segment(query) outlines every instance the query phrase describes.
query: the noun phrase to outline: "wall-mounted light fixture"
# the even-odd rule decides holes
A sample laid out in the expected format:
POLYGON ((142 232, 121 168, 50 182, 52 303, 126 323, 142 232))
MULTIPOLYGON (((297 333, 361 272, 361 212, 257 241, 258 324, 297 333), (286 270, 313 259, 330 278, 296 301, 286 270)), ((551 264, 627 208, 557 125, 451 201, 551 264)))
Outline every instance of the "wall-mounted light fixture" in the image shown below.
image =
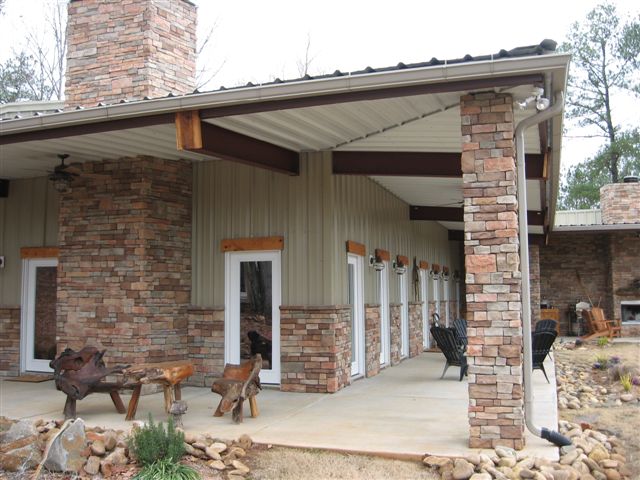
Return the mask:
POLYGON ((376 271, 380 271, 384 270, 385 266, 385 265, 381 258, 377 256, 373 255, 369 255, 369 267, 373 268, 376 271))
POLYGON ((521 101, 516 102, 518 106, 522 109, 527 109, 528 105, 535 102, 536 109, 539 111, 543 111, 549 107, 550 103, 549 99, 542 96, 544 93, 544 89, 537 87, 532 90, 530 95, 525 99, 521 101))
POLYGON ((400 275, 404 274, 407 270, 407 265, 408 261, 406 261, 406 257, 402 257, 401 255, 397 255, 396 261, 395 259, 392 264, 393 269, 396 274, 400 275))
POLYGON ((443 280, 448 281, 450 277, 450 271, 448 267, 447 266, 443 266, 442 269, 443 280))
POLYGON ((429 274, 432 279, 438 279, 439 277, 440 272, 441 268, 439 264, 433 263, 432 263, 430 272, 429 273, 429 274))

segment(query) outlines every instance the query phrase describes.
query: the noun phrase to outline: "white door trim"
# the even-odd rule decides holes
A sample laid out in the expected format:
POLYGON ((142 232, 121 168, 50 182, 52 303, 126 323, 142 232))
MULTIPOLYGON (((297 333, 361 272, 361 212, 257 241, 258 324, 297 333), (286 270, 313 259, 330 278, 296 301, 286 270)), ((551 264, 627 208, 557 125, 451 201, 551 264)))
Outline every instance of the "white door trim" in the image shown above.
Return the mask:
POLYGON ((399 276, 401 311, 401 323, 400 327, 401 331, 401 339, 400 358, 407 358, 409 355, 409 316, 408 293, 408 275, 406 272, 399 275, 399 276))
POLYGON ((389 266, 387 261, 383 261, 384 267, 382 270, 378 271, 379 289, 380 315, 380 329, 381 327, 380 338, 381 345, 380 362, 381 366, 386 366, 390 364, 390 319, 389 296, 389 266))
MULTIPOLYGON (((358 255, 348 254, 348 265, 353 265, 354 273, 354 317, 352 320, 352 329, 353 327, 352 337, 353 341, 352 346, 352 351, 351 376, 365 375, 365 331, 364 308, 364 284, 363 257, 358 255)), ((348 275, 348 282, 350 280, 348 275)))
POLYGON ((20 371, 52 372, 53 371, 49 366, 49 360, 43 360, 35 359, 34 347, 35 321, 36 271, 38 267, 55 267, 59 264, 57 258, 30 258, 22 260, 22 284, 21 317, 20 354, 20 371))
POLYGON ((450 301, 449 297, 450 291, 450 286, 448 278, 444 276, 443 281, 443 287, 445 307, 445 319, 446 317, 445 323, 448 328, 450 321, 450 301))
POLYGON ((270 261, 272 265, 272 369, 262 369, 260 373, 261 382, 271 384, 280 384, 280 317, 281 295, 281 251, 247 251, 245 252, 225 252, 225 346, 224 359, 225 363, 240 364, 240 263, 244 261, 270 261))
POLYGON ((427 351, 430 347, 430 334, 429 327, 430 323, 429 314, 429 300, 428 277, 427 270, 421 268, 419 272, 422 306, 423 341, 423 348, 427 351))

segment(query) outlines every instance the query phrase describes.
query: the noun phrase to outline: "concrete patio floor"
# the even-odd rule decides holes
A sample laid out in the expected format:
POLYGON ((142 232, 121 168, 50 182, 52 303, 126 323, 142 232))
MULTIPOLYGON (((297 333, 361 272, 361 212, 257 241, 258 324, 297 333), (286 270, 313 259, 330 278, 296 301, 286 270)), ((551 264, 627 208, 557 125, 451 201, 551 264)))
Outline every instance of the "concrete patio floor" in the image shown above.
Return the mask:
MULTIPOLYGON (((188 412, 183 418, 185 430, 196 432, 207 432, 218 438, 236 438, 245 432, 257 443, 372 453, 404 457, 420 457, 425 454, 454 456, 468 454, 467 383, 457 381, 459 368, 450 366, 445 379, 439 380, 445 360, 441 353, 424 353, 394 367, 383 370, 377 377, 357 380, 350 386, 334 394, 283 393, 276 389, 267 387, 257 397, 260 414, 256 419, 250 417, 248 405, 245 405, 245 421, 239 425, 233 424, 229 414, 219 418, 211 416, 220 398, 207 388, 184 387, 183 398, 188 404, 188 412)), ((56 390, 53 381, 38 383, 9 382, 5 379, 0 382, 0 415, 15 419, 61 419, 65 396, 56 390)), ((554 367, 548 359, 546 367, 551 383, 547 384, 541 371, 534 372, 535 420, 537 425, 557 430, 557 416, 554 367)), ((94 394, 77 403, 77 413, 88 425, 127 430, 132 426, 116 413, 108 395, 94 394)), ((141 397, 136 418, 144 421, 150 412, 155 420, 165 420, 162 392, 141 397)), ((549 443, 527 433, 526 449, 529 453, 552 459, 558 459, 558 449, 549 443)), ((127 403, 130 397, 123 394, 123 402, 127 403)))

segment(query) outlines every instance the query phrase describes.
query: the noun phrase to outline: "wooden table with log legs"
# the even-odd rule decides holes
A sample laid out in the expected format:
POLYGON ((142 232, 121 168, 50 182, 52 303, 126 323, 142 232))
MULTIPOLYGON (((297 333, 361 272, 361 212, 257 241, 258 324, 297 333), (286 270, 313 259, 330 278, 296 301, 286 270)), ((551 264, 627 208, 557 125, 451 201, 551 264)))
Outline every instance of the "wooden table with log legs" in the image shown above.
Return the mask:
POLYGON ((172 404, 176 400, 181 400, 181 388, 180 383, 193 374, 194 368, 193 364, 189 361, 167 361, 169 362, 152 363, 137 365, 126 368, 123 372, 125 377, 126 383, 136 383, 128 406, 126 420, 131 420, 135 419, 139 398, 141 393, 142 385, 147 384, 158 384, 162 385, 164 393, 165 410, 168 414, 172 404))

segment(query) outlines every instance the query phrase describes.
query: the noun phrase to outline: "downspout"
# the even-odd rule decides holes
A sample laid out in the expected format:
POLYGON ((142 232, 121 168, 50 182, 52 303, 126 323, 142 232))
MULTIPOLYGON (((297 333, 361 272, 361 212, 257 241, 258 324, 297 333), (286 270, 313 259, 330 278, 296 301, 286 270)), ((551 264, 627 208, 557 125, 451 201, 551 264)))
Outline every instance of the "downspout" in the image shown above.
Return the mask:
POLYGON ((521 305, 523 325, 523 344, 524 360, 523 365, 525 404, 525 423, 530 432, 559 446, 571 445, 571 441, 559 433, 535 425, 532 418, 533 406, 532 373, 531 327, 530 285, 528 227, 527 222, 527 200, 525 168, 525 157, 524 134, 526 129, 536 125, 561 113, 564 105, 564 96, 561 91, 556 97, 554 104, 547 109, 521 121, 515 130, 518 201, 520 256, 520 266, 522 277, 522 286, 521 305))

